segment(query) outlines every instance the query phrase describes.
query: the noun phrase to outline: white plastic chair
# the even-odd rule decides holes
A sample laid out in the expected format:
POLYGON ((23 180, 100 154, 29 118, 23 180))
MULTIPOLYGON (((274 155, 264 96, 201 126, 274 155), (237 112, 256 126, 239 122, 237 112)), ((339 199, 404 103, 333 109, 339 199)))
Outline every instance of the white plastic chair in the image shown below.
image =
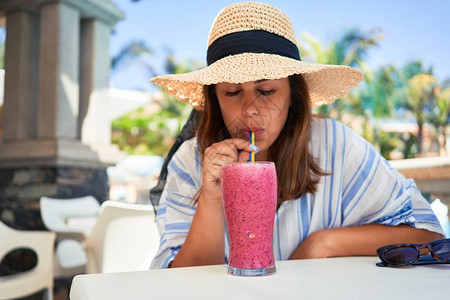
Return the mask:
POLYGON ((96 218, 100 208, 98 201, 92 195, 83 197, 66 199, 60 199, 45 197, 40 197, 40 209, 43 222, 47 229, 57 233, 56 255, 54 257, 54 276, 58 278, 84 273, 87 260, 86 254, 82 246, 82 244, 92 229, 96 221, 96 218))
POLYGON ((0 262, 6 254, 15 249, 20 248, 27 248, 31 249, 36 253, 38 258, 36 266, 31 270, 8 276, 4 276, 0 277, 0 299, 9 299, 22 297, 30 295, 39 291, 45 289, 45 294, 47 299, 53 299, 53 273, 52 269, 53 251, 53 247, 55 239, 55 233, 51 232, 35 231, 22 231, 13 229, 0 222, 0 262))
POLYGON ((131 271, 148 270, 151 262, 156 253, 159 243, 160 236, 155 221, 153 209, 151 205, 132 204, 113 201, 105 201, 101 206, 97 221, 91 233, 88 237, 84 244, 87 254, 88 260, 86 268, 86 273, 102 273, 131 271))

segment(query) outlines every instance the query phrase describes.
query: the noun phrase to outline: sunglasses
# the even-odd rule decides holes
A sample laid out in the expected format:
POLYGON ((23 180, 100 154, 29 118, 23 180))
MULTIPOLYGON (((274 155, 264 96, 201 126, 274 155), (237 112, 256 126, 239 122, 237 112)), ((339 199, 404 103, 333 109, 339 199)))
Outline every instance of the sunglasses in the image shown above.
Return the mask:
POLYGON ((384 246, 377 249, 377 254, 382 262, 377 264, 377 266, 397 267, 401 267, 409 265, 444 263, 445 264, 450 264, 450 239, 441 239, 433 242, 422 244, 413 244, 403 243, 384 246), (428 249, 429 255, 421 256, 421 249, 428 249))

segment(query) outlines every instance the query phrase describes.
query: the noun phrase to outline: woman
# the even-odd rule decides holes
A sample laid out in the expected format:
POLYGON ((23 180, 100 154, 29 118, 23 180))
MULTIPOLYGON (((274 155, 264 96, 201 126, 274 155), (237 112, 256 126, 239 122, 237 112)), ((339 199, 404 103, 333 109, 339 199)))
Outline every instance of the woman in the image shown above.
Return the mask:
POLYGON ((185 74, 160 76, 151 80, 164 87, 169 93, 203 111, 203 117, 196 137, 184 143, 174 156, 169 166, 169 173, 157 215, 157 220, 161 236, 161 245, 151 267, 159 268, 219 264, 226 262, 228 251, 221 195, 221 168, 226 163, 248 160, 248 152, 255 152, 256 160, 275 161, 278 177, 278 204, 274 232, 274 254, 276 260, 359 255, 376 255, 376 249, 382 245, 400 242, 425 242, 441 238, 443 231, 425 199, 421 195, 412 180, 407 180, 390 166, 369 144, 350 129, 335 121, 312 116, 311 109, 343 96, 362 79, 361 71, 348 67, 306 63, 301 61, 290 21, 282 12, 272 6, 261 3, 244 2, 231 5, 222 10, 216 18, 211 29, 208 44, 208 66, 201 70, 185 74), (256 147, 248 142, 248 131, 255 131, 256 147))

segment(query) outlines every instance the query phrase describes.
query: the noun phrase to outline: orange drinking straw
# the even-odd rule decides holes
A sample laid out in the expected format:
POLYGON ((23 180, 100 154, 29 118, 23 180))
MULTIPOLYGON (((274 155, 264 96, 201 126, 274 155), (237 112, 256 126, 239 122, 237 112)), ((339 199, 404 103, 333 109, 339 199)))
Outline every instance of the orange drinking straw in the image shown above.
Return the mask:
MULTIPOLYGON (((255 135, 253 131, 249 131, 249 142, 253 145, 255 145, 255 135)), ((249 153, 249 160, 250 162, 254 162, 255 160, 255 151, 254 153, 253 151, 249 153)))

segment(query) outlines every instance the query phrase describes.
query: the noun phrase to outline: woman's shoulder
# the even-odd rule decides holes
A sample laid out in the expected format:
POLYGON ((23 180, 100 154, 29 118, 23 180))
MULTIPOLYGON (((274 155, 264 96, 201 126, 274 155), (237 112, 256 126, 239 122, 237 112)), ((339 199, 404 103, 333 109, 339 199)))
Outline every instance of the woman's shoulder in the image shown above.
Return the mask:
POLYGON ((312 136, 316 136, 321 135, 326 136, 342 134, 346 131, 350 130, 352 130, 342 123, 336 120, 324 117, 320 117, 316 116, 312 118, 312 123, 311 130, 312 136))
POLYGON ((329 147, 343 149, 343 150, 353 148, 359 149, 364 148, 367 142, 365 139, 352 129, 346 125, 334 119, 318 117, 314 117, 312 121, 311 136, 310 142, 313 150, 320 151, 323 147, 327 148, 329 147))
POLYGON ((179 148, 176 152, 176 156, 179 157, 187 156, 191 157, 192 155, 198 151, 197 137, 193 137, 193 138, 187 140, 182 143, 179 148))
POLYGON ((200 166, 201 166, 200 157, 198 150, 197 137, 194 137, 190 139, 183 142, 175 153, 170 162, 168 167, 174 167, 175 164, 180 168, 192 171, 194 170, 198 171, 200 166))

